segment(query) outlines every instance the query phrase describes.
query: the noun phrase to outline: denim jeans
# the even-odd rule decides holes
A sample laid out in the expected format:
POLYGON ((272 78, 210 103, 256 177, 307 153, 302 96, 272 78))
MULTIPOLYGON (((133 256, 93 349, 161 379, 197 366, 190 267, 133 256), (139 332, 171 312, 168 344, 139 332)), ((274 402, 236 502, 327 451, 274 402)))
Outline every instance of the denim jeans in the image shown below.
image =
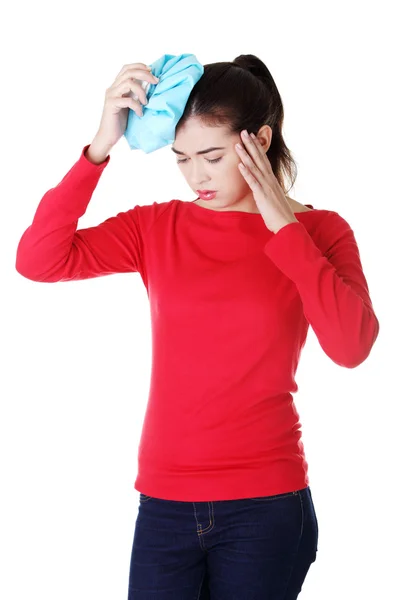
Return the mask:
POLYGON ((128 600, 296 600, 311 564, 317 559, 318 525, 310 489, 306 487, 300 490, 276 495, 234 500, 191 502, 164 500, 140 493, 138 512, 134 534, 130 566, 128 600))

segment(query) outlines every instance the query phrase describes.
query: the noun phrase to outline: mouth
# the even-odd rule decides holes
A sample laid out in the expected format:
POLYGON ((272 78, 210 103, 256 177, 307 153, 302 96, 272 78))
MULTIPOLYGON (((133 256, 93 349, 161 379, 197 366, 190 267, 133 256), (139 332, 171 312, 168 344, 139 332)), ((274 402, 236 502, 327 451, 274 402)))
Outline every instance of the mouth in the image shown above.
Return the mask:
POLYGON ((204 200, 209 200, 215 198, 215 196, 217 192, 213 190, 196 190, 200 198, 204 200))

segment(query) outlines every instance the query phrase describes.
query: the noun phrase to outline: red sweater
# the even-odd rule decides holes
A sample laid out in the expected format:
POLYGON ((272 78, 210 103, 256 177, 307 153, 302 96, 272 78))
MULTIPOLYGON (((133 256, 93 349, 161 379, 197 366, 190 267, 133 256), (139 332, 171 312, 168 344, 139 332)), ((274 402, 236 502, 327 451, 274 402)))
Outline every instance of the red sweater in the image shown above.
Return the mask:
POLYGON ((118 214, 93 227, 77 229, 78 220, 84 213, 110 157, 96 166, 83 155, 89 145, 58 185, 48 190, 40 201, 31 224, 20 238, 16 258, 16 270, 27 279, 39 282, 56 282, 87 279, 117 273, 139 272, 147 291, 150 304, 153 349, 150 388, 138 453, 138 472, 134 488, 144 494, 169 500, 192 501, 228 500, 284 493, 306 487, 309 482, 299 417, 292 395, 298 388, 294 378, 310 324, 325 354, 339 366, 354 368, 366 360, 379 332, 379 321, 374 313, 354 234, 348 223, 335 211, 319 209, 294 214, 299 222, 290 223, 274 234, 267 228, 260 214, 234 211, 214 211, 187 201, 176 200, 139 206, 118 214))

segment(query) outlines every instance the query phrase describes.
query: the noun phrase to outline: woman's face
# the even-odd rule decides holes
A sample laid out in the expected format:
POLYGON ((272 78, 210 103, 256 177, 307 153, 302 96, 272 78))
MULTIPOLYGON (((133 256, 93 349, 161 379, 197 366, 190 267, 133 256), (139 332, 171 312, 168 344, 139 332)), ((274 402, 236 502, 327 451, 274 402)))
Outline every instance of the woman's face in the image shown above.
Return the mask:
MULTIPOLYGON (((259 212, 250 188, 238 168, 240 160, 239 155, 235 149, 235 144, 239 142, 243 145, 240 135, 229 133, 226 126, 212 127, 202 124, 199 118, 191 117, 176 135, 172 148, 173 152, 180 151, 176 155, 177 164, 188 184, 199 199, 198 190, 216 190, 215 199, 209 200, 197 200, 196 204, 215 210, 242 210, 250 212, 259 212), (219 148, 202 154, 195 154, 214 147, 219 148)), ((267 131, 263 128, 258 135, 260 141, 266 143, 266 150, 269 145, 269 140, 267 131)))

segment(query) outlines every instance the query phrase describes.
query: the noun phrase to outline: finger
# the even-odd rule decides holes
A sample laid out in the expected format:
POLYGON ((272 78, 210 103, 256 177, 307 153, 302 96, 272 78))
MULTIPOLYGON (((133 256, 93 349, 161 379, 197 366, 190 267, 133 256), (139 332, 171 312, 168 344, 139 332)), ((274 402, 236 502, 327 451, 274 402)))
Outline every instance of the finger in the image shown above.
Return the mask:
POLYGON ((262 150, 260 143, 252 138, 250 135, 246 136, 244 131, 241 132, 241 137, 247 151, 253 159, 254 163, 257 167, 261 173, 269 172, 265 158, 265 154, 262 150))
POLYGON ((272 168, 268 157, 261 143, 257 137, 252 133, 251 132, 250 136, 255 146, 258 150, 262 158, 267 166, 269 172, 272 172, 272 168))
POLYGON ((254 160, 249 154, 247 150, 243 148, 240 144, 236 144, 235 147, 239 155, 239 156, 243 163, 249 171, 261 173, 261 171, 257 166, 254 161, 254 160))
POLYGON ((261 186, 260 185, 257 179, 244 164, 240 163, 238 165, 240 171, 244 178, 247 182, 249 186, 252 190, 253 191, 259 190, 261 186))

